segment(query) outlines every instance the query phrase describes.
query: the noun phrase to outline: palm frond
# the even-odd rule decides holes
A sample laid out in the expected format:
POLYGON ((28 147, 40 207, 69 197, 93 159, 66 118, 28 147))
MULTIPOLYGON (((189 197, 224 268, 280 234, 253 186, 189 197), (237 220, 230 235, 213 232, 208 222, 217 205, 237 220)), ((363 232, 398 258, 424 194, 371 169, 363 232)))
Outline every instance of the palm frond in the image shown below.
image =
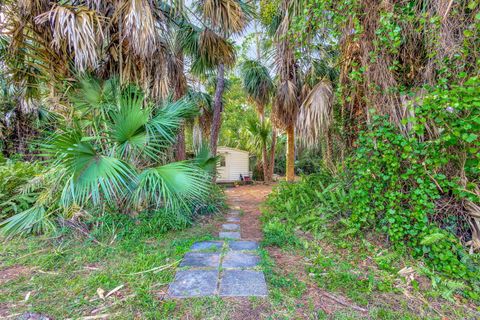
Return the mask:
POLYGON ((109 134, 111 138, 118 146, 118 153, 120 158, 125 159, 131 159, 136 155, 146 155, 152 159, 156 159, 157 155, 156 150, 158 150, 157 145, 148 143, 146 125, 149 121, 150 111, 148 108, 143 108, 143 101, 144 97, 142 93, 132 87, 128 87, 122 94, 120 100, 120 109, 116 112, 112 114, 112 119, 111 128, 109 134))
POLYGON ((116 158, 103 155, 97 152, 89 141, 95 139, 95 137, 88 137, 84 138, 79 130, 75 130, 58 134, 55 138, 44 145, 47 155, 55 159, 55 163, 66 169, 65 170, 64 177, 66 181, 62 193, 62 206, 67 207, 73 203, 84 205, 90 202, 97 205, 104 201, 110 204, 121 201, 125 194, 129 192, 129 187, 136 178, 136 174, 132 168, 124 162, 116 158))
POLYGON ((42 206, 35 205, 24 211, 14 215, 0 223, 1 233, 7 237, 12 237, 18 235, 22 235, 31 233, 36 234, 44 233, 55 229, 55 226, 48 211, 42 206))
POLYGON ((88 68, 96 68, 98 61, 98 57, 97 48, 103 37, 101 25, 101 20, 96 11, 90 10, 86 7, 68 7, 55 4, 50 10, 36 17, 35 22, 39 24, 47 23, 51 26, 53 37, 53 45, 58 52, 70 53, 74 56, 75 66, 81 72, 88 68))
POLYGON ((240 72, 242 80, 243 88, 249 97, 256 103, 259 113, 263 114, 263 108, 269 103, 274 87, 273 81, 267 68, 258 61, 254 60, 247 60, 240 65, 240 72))
POLYGON ((286 80, 278 85, 276 94, 272 108, 273 120, 277 127, 284 128, 290 124, 295 123, 299 108, 298 97, 298 89, 296 85, 292 81, 286 80))
POLYGON ((202 10, 203 17, 211 24, 213 28, 223 31, 223 32, 240 33, 244 30, 252 13, 250 6, 245 2, 237 0, 202 0, 199 4, 202 10))
POLYGON ((149 206, 154 206, 157 208, 163 207, 170 211, 184 213, 190 210, 208 196, 211 187, 210 178, 206 171, 186 162, 175 162, 163 166, 147 169, 140 174, 132 198, 133 203, 149 206))
POLYGON ((101 81, 93 77, 82 77, 75 85, 74 89, 69 94, 69 99, 77 110, 79 110, 86 115, 91 115, 95 118, 99 118, 105 122, 108 118, 108 114, 116 109, 120 95, 119 88, 120 86, 117 78, 113 78, 106 81, 101 81))
POLYGON ((306 146, 311 147, 318 144, 318 140, 321 134, 324 134, 328 129, 332 119, 332 114, 333 92, 331 84, 327 79, 316 84, 306 97, 300 109, 297 120, 296 127, 300 139, 306 146))
POLYGON ((219 156, 216 156, 212 154, 208 145, 209 144, 202 144, 199 149, 193 161, 194 164, 209 173, 212 174, 214 171, 220 158, 219 156))
POLYGON ((157 49, 157 45, 158 39, 157 40, 156 21, 150 3, 146 0, 128 0, 124 2, 122 9, 123 21, 125 26, 124 28, 122 37, 128 40, 128 45, 131 51, 142 58, 150 58, 157 49))

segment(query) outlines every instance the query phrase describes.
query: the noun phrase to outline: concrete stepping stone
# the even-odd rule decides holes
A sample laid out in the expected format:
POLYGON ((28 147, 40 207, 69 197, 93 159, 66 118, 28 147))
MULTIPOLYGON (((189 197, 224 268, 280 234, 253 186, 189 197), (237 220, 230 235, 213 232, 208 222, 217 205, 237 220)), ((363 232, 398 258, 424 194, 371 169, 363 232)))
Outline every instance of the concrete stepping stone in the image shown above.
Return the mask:
POLYGON ((227 224, 223 224, 222 227, 224 230, 231 231, 235 231, 240 229, 240 226, 238 224, 234 224, 231 223, 227 224))
POLYGON ((220 281, 220 296, 268 296, 267 288, 263 272, 247 270, 225 270, 222 278, 220 281))
POLYGON ((240 239, 241 237, 240 232, 219 232, 219 238, 228 239, 240 239))
POLYGON ((229 249, 237 251, 244 250, 256 250, 260 247, 259 246, 258 242, 254 241, 231 241, 228 243, 229 249))
POLYGON ((222 268, 251 268, 256 266, 259 264, 260 260, 259 256, 255 254, 230 251, 224 257, 222 264, 222 268))
POLYGON ((217 284, 219 273, 217 270, 188 270, 184 271, 178 271, 173 282, 170 285, 168 289, 168 296, 176 298, 182 298, 204 296, 213 296, 216 292, 217 284))
POLYGON ((230 210, 228 214, 231 216, 236 216, 240 215, 241 212, 238 210, 230 210))
POLYGON ((223 242, 217 241, 204 241, 202 242, 197 242, 192 245, 190 249, 190 250, 194 251, 211 250, 215 249, 215 251, 219 251, 223 246, 223 242))
POLYGON ((201 252, 189 252, 185 254, 185 255, 179 267, 210 267, 217 268, 219 267, 220 255, 219 253, 201 252))
POLYGON ((227 222, 240 222, 240 218, 236 217, 227 217, 227 222))

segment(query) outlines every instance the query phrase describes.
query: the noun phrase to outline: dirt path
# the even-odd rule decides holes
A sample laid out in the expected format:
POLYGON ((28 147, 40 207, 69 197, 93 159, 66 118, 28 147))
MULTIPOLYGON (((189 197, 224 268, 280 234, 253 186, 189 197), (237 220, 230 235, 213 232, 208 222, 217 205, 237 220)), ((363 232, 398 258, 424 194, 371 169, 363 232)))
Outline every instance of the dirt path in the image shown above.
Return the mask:
POLYGON ((259 219, 261 214, 259 208, 261 204, 272 190, 272 186, 264 185, 251 185, 247 186, 241 186, 227 189, 225 193, 226 193, 228 199, 227 202, 231 208, 239 207, 244 213, 241 217, 240 223, 242 239, 254 240, 259 241, 262 239, 261 225, 259 219))

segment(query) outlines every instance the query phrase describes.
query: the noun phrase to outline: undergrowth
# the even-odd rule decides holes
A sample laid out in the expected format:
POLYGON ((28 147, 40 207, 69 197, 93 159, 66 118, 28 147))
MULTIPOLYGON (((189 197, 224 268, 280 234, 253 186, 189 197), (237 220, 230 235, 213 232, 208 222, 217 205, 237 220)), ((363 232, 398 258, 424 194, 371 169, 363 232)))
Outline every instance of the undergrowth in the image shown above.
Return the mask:
POLYGON ((287 234, 293 234, 296 229, 307 231, 318 237, 332 229, 344 237, 360 236, 372 231, 387 237, 390 248, 393 252, 407 253, 425 263, 421 273, 429 276, 433 284, 443 283, 447 298, 456 293, 474 300, 480 300, 480 262, 478 254, 469 254, 465 246, 475 234, 466 232, 460 235, 454 232, 468 224, 472 210, 479 202, 478 193, 480 140, 478 134, 480 127, 479 78, 472 78, 461 86, 454 86, 449 90, 435 90, 415 108, 415 117, 404 122, 405 128, 410 128, 408 134, 403 133, 386 118, 373 115, 371 125, 360 133, 353 155, 334 174, 324 168, 323 172, 303 177, 301 182, 293 184, 283 183, 276 188, 267 201, 268 208, 263 217, 267 242, 278 245, 289 244, 287 234), (462 215, 449 220, 440 218, 456 213, 442 212, 437 203, 446 197, 463 208, 462 215), (427 139, 426 130, 436 130, 435 138, 427 139), (283 239, 273 231, 285 230, 283 239))

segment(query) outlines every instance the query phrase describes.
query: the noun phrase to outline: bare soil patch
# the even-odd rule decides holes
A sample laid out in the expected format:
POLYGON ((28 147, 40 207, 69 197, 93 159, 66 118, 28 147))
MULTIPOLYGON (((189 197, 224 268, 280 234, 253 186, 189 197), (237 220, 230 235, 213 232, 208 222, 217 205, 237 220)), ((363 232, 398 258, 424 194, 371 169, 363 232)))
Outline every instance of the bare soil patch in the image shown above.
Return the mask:
POLYGON ((259 185, 251 185, 234 187, 226 190, 226 192, 228 199, 227 201, 231 208, 239 207, 244 213, 241 217, 240 224, 242 239, 254 240, 259 241, 262 239, 262 235, 261 226, 259 220, 261 213, 259 207, 271 191, 273 186, 269 185, 259 185))
POLYGON ((31 272, 31 269, 27 267, 18 265, 17 266, 13 266, 0 270, 0 285, 2 285, 7 282, 15 279, 22 276, 27 275, 31 272))

